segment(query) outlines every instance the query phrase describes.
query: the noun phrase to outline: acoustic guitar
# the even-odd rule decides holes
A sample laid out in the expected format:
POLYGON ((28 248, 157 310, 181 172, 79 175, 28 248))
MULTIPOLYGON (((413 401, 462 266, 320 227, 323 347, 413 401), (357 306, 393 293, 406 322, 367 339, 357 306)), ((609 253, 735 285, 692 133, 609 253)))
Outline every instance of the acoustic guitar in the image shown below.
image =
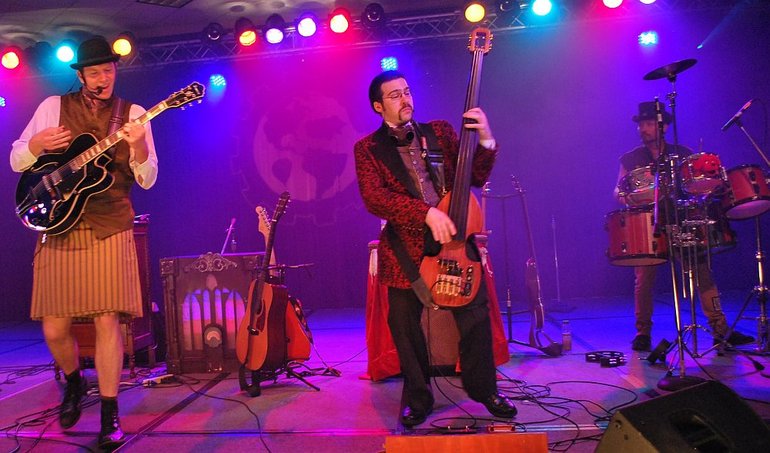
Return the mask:
MULTIPOLYGON (((286 335, 287 341, 286 345, 287 351, 286 357, 287 361, 304 361, 310 358, 311 350, 311 346, 313 342, 312 334, 307 323, 307 319, 304 313, 300 300, 290 295, 286 310, 286 335)), ((261 206, 257 206, 256 211, 258 218, 258 231, 263 235, 265 242, 267 248, 271 230, 271 221, 266 209, 261 206)), ((277 256, 273 248, 270 258, 270 269, 269 274, 273 281, 281 282, 282 272, 277 268, 277 256)))
MULTIPOLYGON (((463 127, 460 133, 458 159, 453 189, 439 203, 437 208, 448 214, 456 226, 457 232, 449 243, 442 245, 438 254, 434 256, 425 256, 421 262, 420 275, 429 287, 434 304, 440 307, 456 307, 466 305, 472 301, 478 292, 483 277, 481 264, 477 258, 468 256, 467 250, 472 248, 469 243, 470 235, 483 231, 483 220, 479 203, 470 190, 471 186, 473 156, 476 148, 476 142, 471 130, 463 127)), ((480 79, 483 57, 490 49, 491 33, 489 29, 479 26, 471 32, 469 48, 473 55, 472 68, 466 98, 464 112, 478 105, 480 79)))
MULTIPOLYGON (((92 134, 86 133, 78 135, 64 152, 42 154, 32 167, 23 172, 18 183, 16 193, 16 213, 23 225, 33 230, 55 235, 66 232, 78 222, 90 197, 106 190, 112 185, 114 177, 107 171, 106 167, 113 159, 106 152, 123 140, 122 130, 118 131, 99 141, 92 134)), ((144 124, 167 109, 181 107, 203 97, 205 89, 199 82, 193 82, 148 110, 134 121, 144 124)))
POLYGON ((289 192, 283 192, 280 197, 274 212, 266 244, 265 256, 256 279, 250 285, 246 311, 236 335, 236 354, 239 361, 242 365, 241 369, 243 375, 244 368, 252 371, 280 369, 285 363, 286 359, 286 338, 285 331, 286 307, 288 303, 288 295, 286 287, 279 285, 273 285, 266 282, 268 276, 276 228, 278 222, 285 212, 290 196, 289 192))

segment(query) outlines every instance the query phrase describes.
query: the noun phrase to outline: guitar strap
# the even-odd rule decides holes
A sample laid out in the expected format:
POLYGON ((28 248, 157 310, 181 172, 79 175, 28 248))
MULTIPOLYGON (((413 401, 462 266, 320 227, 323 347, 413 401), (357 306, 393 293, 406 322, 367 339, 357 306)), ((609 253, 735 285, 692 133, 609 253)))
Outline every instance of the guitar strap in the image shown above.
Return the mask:
POLYGON ((435 189, 439 197, 443 198, 447 192, 445 177, 444 157, 442 149, 438 145, 438 141, 433 130, 429 124, 420 124, 415 121, 414 123, 419 136, 421 151, 421 156, 425 161, 435 189))
MULTIPOLYGON (((120 97, 116 97, 113 102, 113 105, 108 125, 107 137, 113 134, 125 123, 123 115, 123 111, 126 104, 126 101, 120 97)), ((116 148, 113 146, 107 153, 113 158, 116 148)))
POLYGON ((420 275, 417 267, 407 254, 405 247, 392 225, 389 222, 386 226, 386 233, 400 265, 407 277, 413 290, 422 304, 428 308, 436 310, 441 308, 433 302, 430 290, 424 280, 420 275))

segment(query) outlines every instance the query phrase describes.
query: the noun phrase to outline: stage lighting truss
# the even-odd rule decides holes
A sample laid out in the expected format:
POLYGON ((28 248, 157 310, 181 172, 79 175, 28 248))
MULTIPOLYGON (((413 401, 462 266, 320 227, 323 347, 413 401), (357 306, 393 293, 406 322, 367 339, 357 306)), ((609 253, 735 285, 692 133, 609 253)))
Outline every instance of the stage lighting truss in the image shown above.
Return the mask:
MULTIPOLYGON (((334 44, 316 40, 310 40, 300 36, 295 26, 284 28, 284 41, 259 52, 247 53, 242 52, 236 40, 237 35, 225 35, 217 46, 206 45, 199 39, 192 39, 187 35, 176 40, 168 36, 161 42, 144 42, 140 51, 122 59, 121 65, 125 68, 154 66, 184 62, 209 61, 233 58, 243 59, 256 58, 275 54, 330 49, 334 44)), ((359 47, 371 47, 382 45, 383 41, 390 43, 399 43, 429 39, 468 38, 468 22, 456 11, 446 13, 394 18, 389 16, 383 31, 368 30, 358 20, 350 25, 359 33, 356 42, 348 45, 359 47)), ((582 0, 559 0, 559 19, 544 24, 542 18, 533 19, 528 9, 532 1, 519 1, 522 7, 513 17, 505 17, 491 8, 487 15, 488 27, 497 35, 516 32, 526 28, 558 26, 561 22, 597 20, 596 8, 607 9, 600 1, 586 2, 582 0)), ((712 10, 728 11, 741 0, 658 0, 651 5, 638 4, 636 8, 629 9, 629 14, 648 14, 651 7, 658 13, 712 10)), ((767 0, 746 0, 749 6, 767 10, 767 0)))

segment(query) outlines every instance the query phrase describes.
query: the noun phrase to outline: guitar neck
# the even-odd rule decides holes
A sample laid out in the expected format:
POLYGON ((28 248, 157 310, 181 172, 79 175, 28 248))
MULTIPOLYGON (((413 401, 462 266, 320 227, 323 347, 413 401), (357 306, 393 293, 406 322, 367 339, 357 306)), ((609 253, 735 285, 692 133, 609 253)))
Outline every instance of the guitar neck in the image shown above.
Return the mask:
MULTIPOLYGON (((87 150, 81 153, 70 162, 72 169, 76 171, 82 168, 90 162, 124 139, 122 132, 119 128, 118 130, 97 143, 87 150)), ((145 124, 168 108, 165 101, 156 105, 134 120, 143 125, 145 124)))

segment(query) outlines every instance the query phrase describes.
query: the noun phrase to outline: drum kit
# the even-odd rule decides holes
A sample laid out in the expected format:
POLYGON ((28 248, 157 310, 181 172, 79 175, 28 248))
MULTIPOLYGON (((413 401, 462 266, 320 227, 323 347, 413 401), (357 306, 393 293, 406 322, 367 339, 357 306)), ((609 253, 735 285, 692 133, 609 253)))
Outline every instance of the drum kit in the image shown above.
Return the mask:
MULTIPOLYGON (((695 58, 680 61, 655 69, 644 76, 645 80, 669 79, 673 89, 667 96, 671 110, 671 123, 674 135, 673 152, 663 153, 655 164, 636 168, 626 173, 618 183, 618 191, 629 207, 607 213, 605 227, 609 234, 608 258, 614 266, 652 266, 670 262, 672 278, 680 363, 680 376, 663 379, 658 387, 668 390, 674 390, 696 384, 701 380, 685 376, 683 332, 691 331, 694 343, 696 327, 692 293, 697 276, 698 262, 706 259, 710 267, 711 255, 733 249, 736 244, 736 235, 728 223, 732 220, 754 219, 756 223, 758 285, 746 301, 735 322, 741 317, 751 298, 756 295, 760 303, 758 351, 765 353, 769 352, 766 308, 767 292, 764 283, 759 217, 770 210, 770 188, 767 173, 759 166, 750 164, 724 169, 718 154, 706 152, 683 155, 674 154, 685 148, 678 146, 676 123, 676 76, 696 64, 695 58), (679 317, 678 281, 673 256, 680 263, 682 275, 682 293, 686 298, 689 288, 693 325, 683 327, 679 317)), ((745 107, 724 126, 723 130, 733 124, 738 124, 770 168, 770 162, 739 121, 745 107)), ((663 119, 659 100, 655 98, 659 144, 663 141, 663 119)), ((693 346, 697 357, 697 342, 693 346)))

